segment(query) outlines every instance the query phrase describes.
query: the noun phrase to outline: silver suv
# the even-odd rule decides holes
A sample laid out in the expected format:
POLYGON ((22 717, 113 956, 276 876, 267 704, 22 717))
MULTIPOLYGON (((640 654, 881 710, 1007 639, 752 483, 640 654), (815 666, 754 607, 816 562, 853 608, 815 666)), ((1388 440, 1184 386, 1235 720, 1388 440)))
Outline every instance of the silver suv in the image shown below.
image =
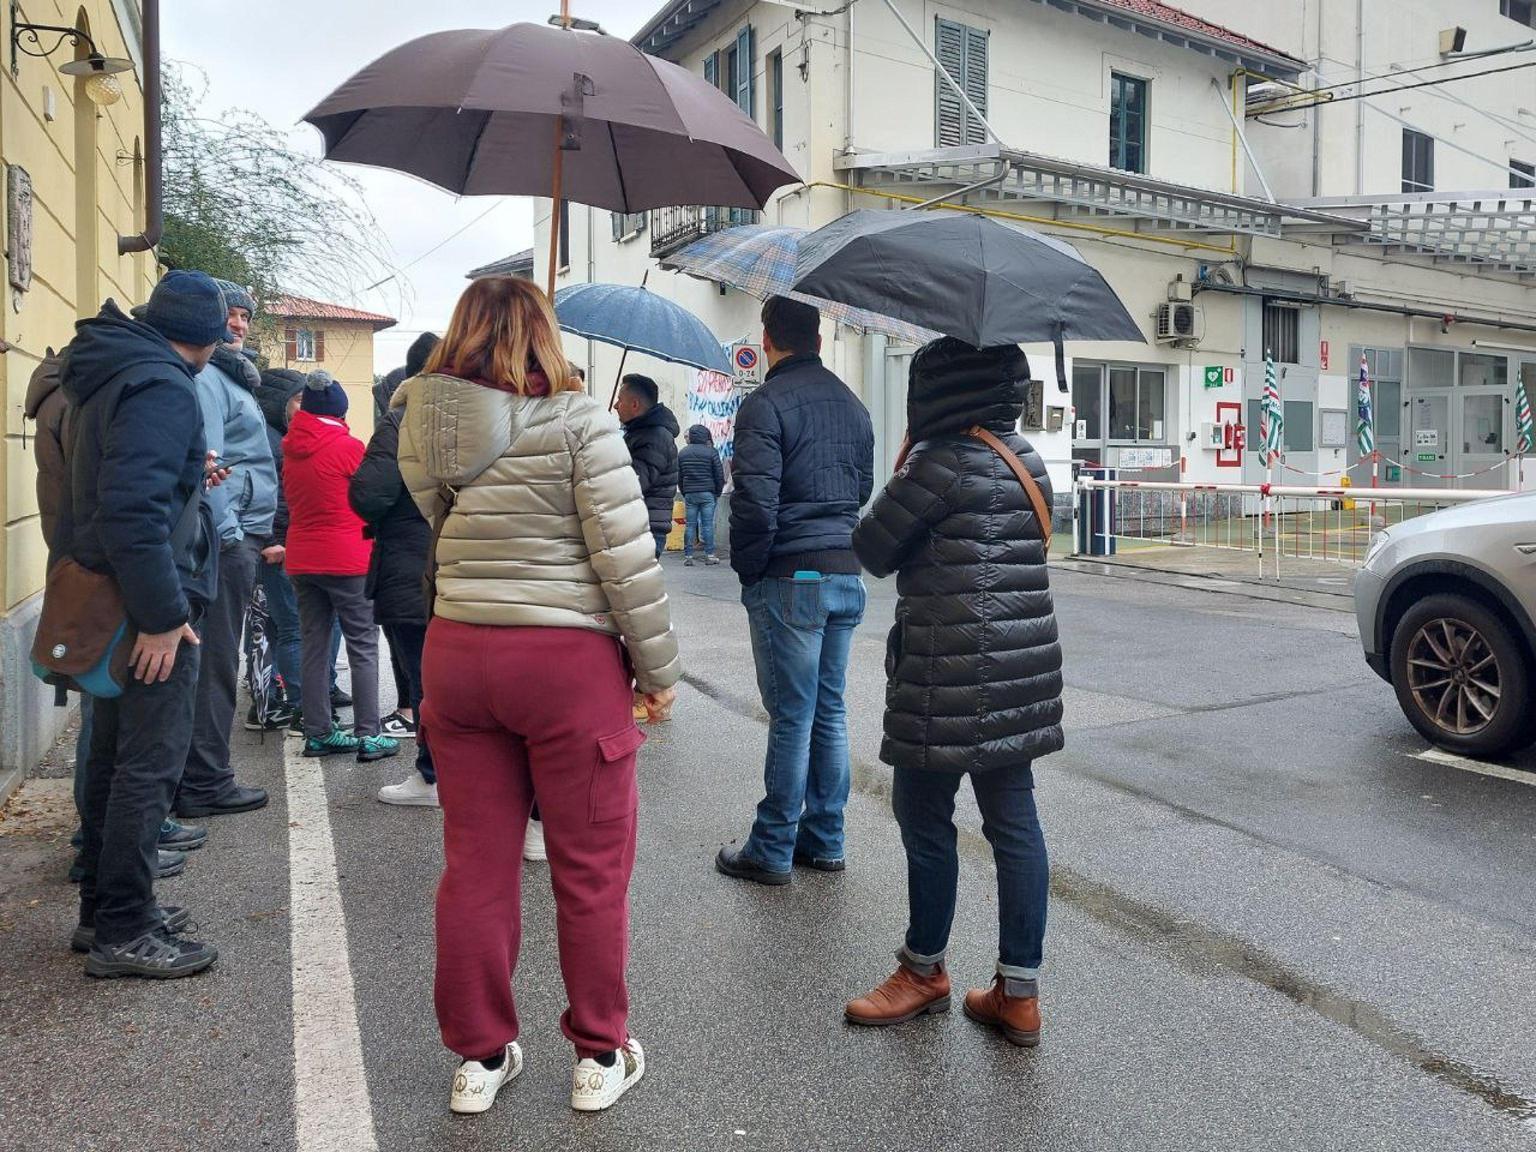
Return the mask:
POLYGON ((1453 752, 1480 757, 1505 755, 1536 739, 1536 492, 1456 506, 1406 521, 1383 532, 1372 546, 1355 584, 1356 611, 1367 662, 1394 687, 1404 715, 1429 741, 1453 752))

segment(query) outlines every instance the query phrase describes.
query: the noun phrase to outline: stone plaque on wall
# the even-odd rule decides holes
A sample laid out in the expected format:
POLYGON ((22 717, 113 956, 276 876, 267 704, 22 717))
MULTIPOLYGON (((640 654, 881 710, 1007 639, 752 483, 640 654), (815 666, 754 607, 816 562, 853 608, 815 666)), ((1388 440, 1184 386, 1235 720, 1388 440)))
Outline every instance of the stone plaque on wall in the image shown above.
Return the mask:
POLYGON ((19 292, 29 291, 32 275, 33 213, 33 189, 29 173, 19 165, 9 165, 7 172, 7 249, 10 285, 19 292))

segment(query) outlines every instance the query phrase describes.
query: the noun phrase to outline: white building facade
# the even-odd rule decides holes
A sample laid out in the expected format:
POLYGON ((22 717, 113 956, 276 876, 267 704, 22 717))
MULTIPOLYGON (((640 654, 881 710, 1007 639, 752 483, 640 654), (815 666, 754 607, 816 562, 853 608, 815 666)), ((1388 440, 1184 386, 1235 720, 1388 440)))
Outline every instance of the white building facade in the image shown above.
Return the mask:
MULTIPOLYGON (((1060 500, 1068 490, 1073 460, 1131 470, 1147 478, 1228 481, 1259 479, 1257 412, 1267 349, 1276 361, 1286 412, 1286 481, 1328 484, 1356 464, 1354 394, 1362 353, 1372 367, 1384 484, 1517 487, 1513 396, 1518 379, 1536 394, 1536 189, 1523 190, 1525 161, 1536 163, 1536 69, 1517 69, 1536 54, 1476 55, 1531 39, 1520 0, 1267 0, 1265 5, 1183 0, 1175 7, 1152 0, 858 0, 826 15, 750 0, 671 0, 635 42, 713 80, 777 140, 806 183, 780 192, 761 219, 815 228, 856 207, 904 207, 940 197, 1071 241, 1120 294, 1148 342, 1069 344, 1069 392, 1059 391, 1049 346, 1027 348, 1043 402, 1025 430, 1049 462, 1060 500), (1246 425, 1249 450, 1223 446, 1226 426, 1246 425), (977 119, 939 72, 943 67, 985 118, 977 119), (1406 85, 1483 72, 1490 75, 1404 90, 1406 85)), ((570 205, 560 282, 644 283, 697 313, 724 342, 756 336, 758 301, 658 269, 655 260, 695 237, 751 218, 745 213, 676 208, 628 218, 570 205)), ((877 468, 888 468, 904 433, 905 372, 913 349, 828 326, 824 358, 868 404, 877 424, 877 468)), ((598 392, 613 386, 619 351, 574 341, 569 350, 598 392)), ((654 374, 681 416, 692 371, 630 358, 629 368, 654 374)), ((549 206, 538 228, 536 267, 546 265, 549 206)))

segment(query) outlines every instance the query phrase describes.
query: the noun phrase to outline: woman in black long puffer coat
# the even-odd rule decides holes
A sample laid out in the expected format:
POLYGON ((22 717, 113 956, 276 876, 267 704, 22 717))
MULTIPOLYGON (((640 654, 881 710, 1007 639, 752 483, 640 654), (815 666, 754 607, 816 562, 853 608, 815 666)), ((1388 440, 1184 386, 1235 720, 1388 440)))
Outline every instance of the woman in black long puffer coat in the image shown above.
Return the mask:
POLYGON ((921 348, 911 365, 908 405, 910 453, 857 528, 853 543, 862 564, 876 578, 898 573, 898 606, 887 646, 887 698, 881 759, 894 767, 893 803, 908 858, 909 926, 896 973, 869 995, 849 1004, 846 1017, 854 1023, 886 1026, 950 1008, 950 981, 943 961, 956 903, 958 868, 954 806, 962 776, 969 774, 998 870, 1000 955, 992 988, 966 994, 965 1014, 1025 1047, 1039 1043, 1038 972, 1041 960, 1050 872, 1033 797, 1032 761, 1063 748, 1061 654, 1047 571, 1048 528, 1035 509, 1050 507, 1050 483, 1039 455, 1016 430, 1029 371, 1026 357, 1015 345, 977 350, 948 337, 921 348), (1035 481, 1039 506, 1003 453, 1011 453, 1035 481), (994 448, 970 430, 984 428, 1000 441, 994 448))

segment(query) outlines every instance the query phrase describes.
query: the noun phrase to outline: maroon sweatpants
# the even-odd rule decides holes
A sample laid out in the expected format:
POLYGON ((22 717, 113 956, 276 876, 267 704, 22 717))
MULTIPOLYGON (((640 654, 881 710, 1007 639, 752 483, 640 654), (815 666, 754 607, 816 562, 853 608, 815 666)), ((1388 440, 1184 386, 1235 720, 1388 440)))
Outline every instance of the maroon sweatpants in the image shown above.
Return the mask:
POLYGON ((526 821, 535 798, 540 806, 556 903, 559 957, 569 1003, 561 1028, 583 1058, 618 1049, 627 1039, 628 886, 635 858, 637 801, 636 755, 645 738, 633 722, 631 681, 621 644, 611 636, 580 629, 490 627, 434 619, 428 628, 423 657, 423 726, 430 734, 444 824, 446 864, 437 899, 435 1004, 444 1045, 465 1059, 490 1058, 520 1034, 511 984, 520 945, 520 881, 526 821))

